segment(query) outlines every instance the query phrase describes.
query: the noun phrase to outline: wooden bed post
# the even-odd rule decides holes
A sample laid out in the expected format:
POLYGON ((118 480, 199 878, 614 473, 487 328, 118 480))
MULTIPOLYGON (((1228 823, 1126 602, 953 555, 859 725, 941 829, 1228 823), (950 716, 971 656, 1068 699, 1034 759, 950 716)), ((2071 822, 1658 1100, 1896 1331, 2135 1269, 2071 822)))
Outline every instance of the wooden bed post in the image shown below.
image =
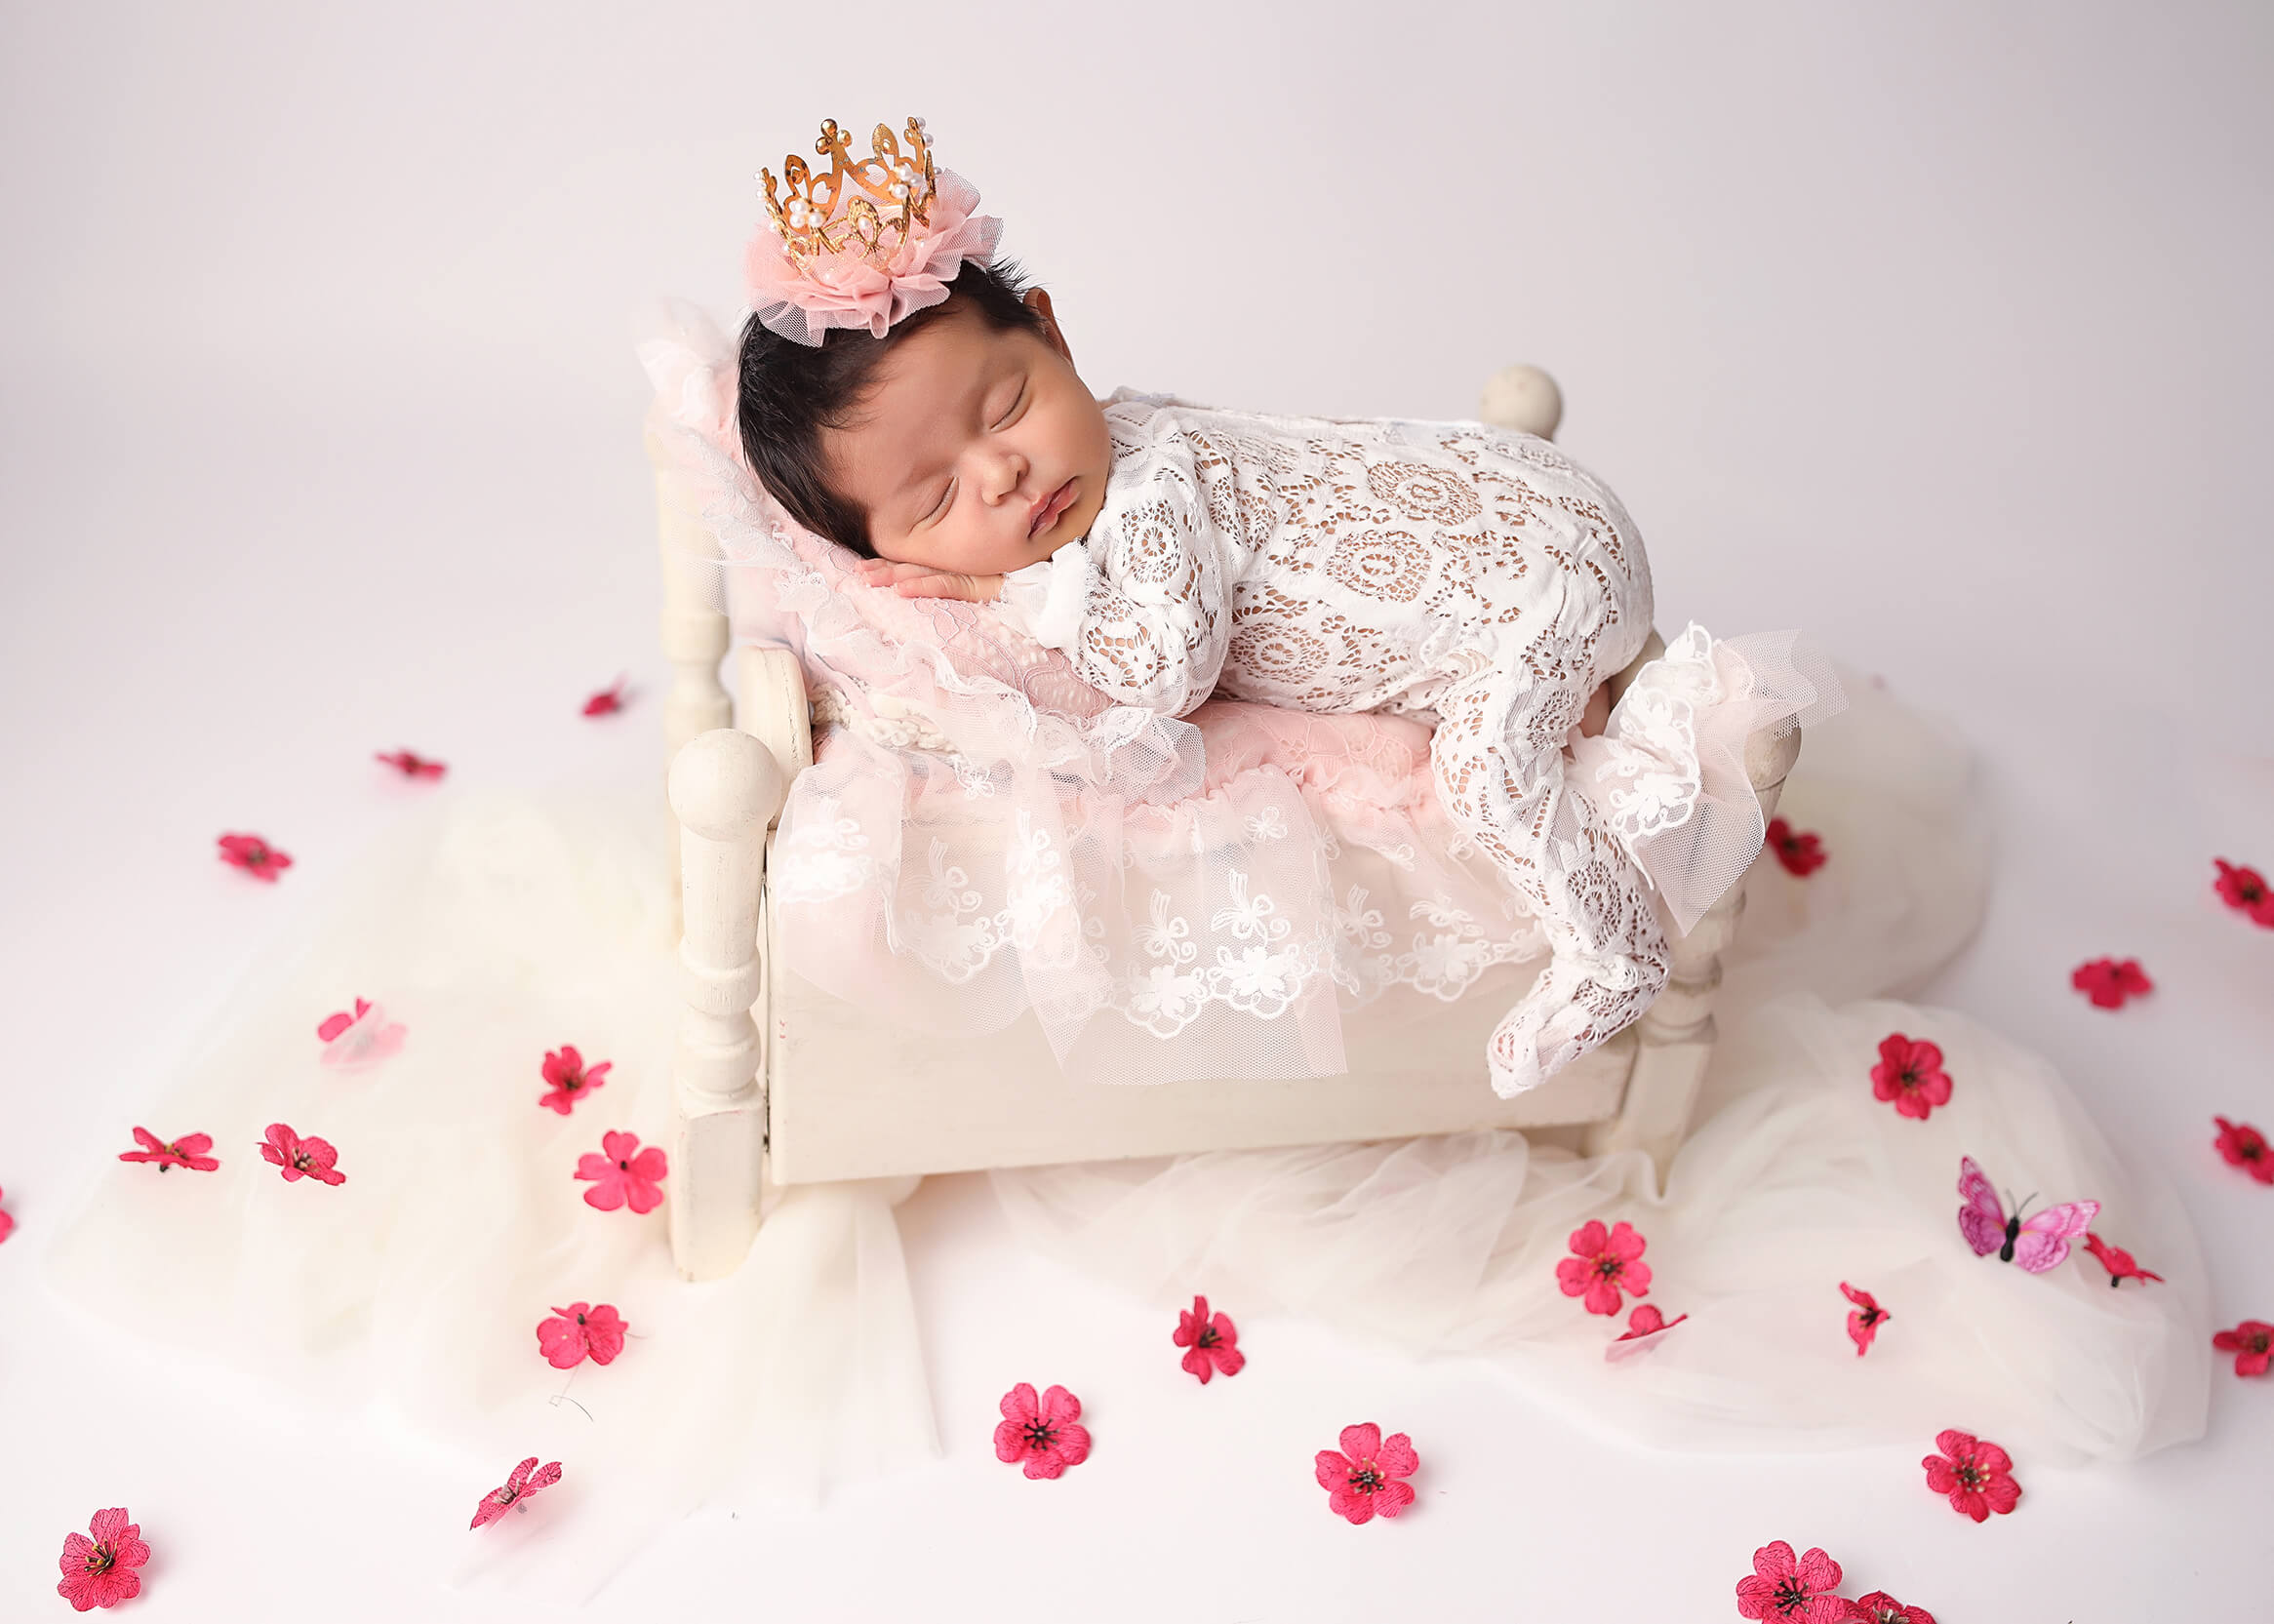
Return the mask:
MULTIPOLYGON (((731 725, 732 703, 718 673, 730 640, 728 619, 699 574, 701 561, 715 556, 715 547, 684 491, 683 482, 651 431, 645 441, 656 478, 662 584, 661 647, 672 667, 672 681, 662 708, 666 768, 698 734, 731 725)), ((670 823, 668 860, 678 868, 679 824, 670 823)))
POLYGON ((787 788, 779 765, 759 739, 730 727, 704 732, 678 753, 669 772, 669 797, 680 827, 684 933, 680 953, 687 1005, 681 1014, 673 1067, 675 1129, 668 1184, 670 1239, 677 1268, 687 1280, 714 1279, 732 1273, 741 1262, 758 1228, 767 1102, 763 1080, 765 1034, 750 1012, 761 1001, 765 970, 757 929, 768 828, 787 788))
MULTIPOLYGON (((1711 1006, 1722 980, 1720 957, 1734 940, 1744 906, 1745 878, 1740 881, 1686 933, 1670 940, 1672 965, 1668 982, 1639 1022, 1636 1055, 1619 1115, 1586 1129, 1583 1143, 1589 1155, 1632 1148, 1646 1150, 1656 1165, 1661 1187, 1671 1159, 1687 1133, 1696 1098, 1717 1036, 1711 1006)), ((1782 785, 1798 756, 1801 739, 1797 729, 1778 736, 1757 735, 1748 743, 1746 768, 1767 818, 1774 816, 1782 785)))

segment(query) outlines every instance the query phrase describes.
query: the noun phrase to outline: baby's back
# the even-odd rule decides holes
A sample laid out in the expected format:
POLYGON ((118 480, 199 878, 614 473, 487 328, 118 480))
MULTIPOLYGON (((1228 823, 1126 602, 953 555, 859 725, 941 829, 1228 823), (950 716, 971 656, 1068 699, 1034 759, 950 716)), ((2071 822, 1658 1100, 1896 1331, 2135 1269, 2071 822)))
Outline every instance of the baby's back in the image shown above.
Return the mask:
POLYGON ((1129 446, 1175 439, 1190 450, 1228 588, 1233 626, 1218 691, 1286 708, 1333 712, 1428 709, 1447 683, 1490 667, 1529 666, 1527 680, 1568 683, 1584 693, 1626 663, 1649 636, 1653 601, 1640 536, 1615 495, 1543 439, 1478 423, 1292 417, 1219 411, 1150 397, 1118 397, 1108 414, 1123 453, 1122 427, 1134 413, 1152 416, 1129 446))

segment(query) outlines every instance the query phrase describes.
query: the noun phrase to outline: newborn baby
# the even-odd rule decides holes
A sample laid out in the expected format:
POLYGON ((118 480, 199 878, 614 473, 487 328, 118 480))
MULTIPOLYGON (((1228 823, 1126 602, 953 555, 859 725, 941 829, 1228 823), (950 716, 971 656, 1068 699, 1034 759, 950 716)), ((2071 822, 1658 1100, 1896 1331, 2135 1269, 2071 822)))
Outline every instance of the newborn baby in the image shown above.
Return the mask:
POLYGON ((1639 654, 1651 633, 1651 587, 1638 535, 1615 495, 1542 440, 1471 422, 1341 420, 1223 412, 1122 390, 1100 403, 1082 382, 1047 293, 1023 289, 1014 269, 967 260, 942 300, 900 317, 882 337, 830 334, 826 344, 783 338, 754 319, 742 339, 739 431, 754 472, 796 520, 868 557, 868 579, 902 593, 986 601, 1034 639, 1066 652, 1082 679, 1124 703, 1182 716, 1215 693, 1310 712, 1390 710, 1433 717, 1432 767, 1444 808, 1528 899, 1551 944, 1552 964, 1495 1032, 1488 1056, 1498 1091, 1529 1088, 1634 1021, 1667 978, 1667 945, 1641 874, 1592 799, 1565 778, 1565 744, 1604 726, 1607 679, 1639 654))

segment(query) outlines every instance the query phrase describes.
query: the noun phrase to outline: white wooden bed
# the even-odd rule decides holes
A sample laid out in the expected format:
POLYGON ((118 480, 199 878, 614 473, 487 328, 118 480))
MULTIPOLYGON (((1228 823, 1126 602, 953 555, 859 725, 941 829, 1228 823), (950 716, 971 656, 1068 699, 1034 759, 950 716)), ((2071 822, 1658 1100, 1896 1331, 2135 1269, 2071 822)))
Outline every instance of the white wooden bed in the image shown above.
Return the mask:
MULTIPOLYGON (((1711 1005, 1742 906, 1741 885, 1674 945, 1670 983, 1638 1024, 1545 1086, 1508 1101, 1492 1093, 1483 1060, 1488 1034, 1520 987, 1489 980, 1425 1023, 1388 1024, 1361 1009, 1343 1026, 1349 1073, 1288 1081, 1201 1080, 1121 1088, 1067 1082, 1031 1012, 992 1038, 938 1041, 819 991, 785 964, 765 898, 770 836, 793 775, 812 763, 812 713, 797 658, 784 649, 738 648, 721 684, 730 638, 726 617, 693 596, 681 573, 666 568, 662 636, 676 677, 665 706, 669 791, 681 875, 687 1002, 675 1050, 670 1237, 679 1271, 693 1281, 733 1273, 758 1229, 762 1178, 787 1184, 1238 1148, 1407 1137, 1485 1127, 1582 1128, 1588 1151, 1640 1147, 1662 1168, 1683 1137, 1715 1034, 1711 1005)), ((1555 384, 1534 368, 1508 368, 1487 386, 1481 416, 1504 426, 1550 434, 1561 412, 1555 384)), ((1770 812, 1801 744, 1797 732, 1753 740, 1747 769, 1770 812)), ((669 481, 658 479, 665 552, 696 535, 697 516, 674 509, 669 481)), ((1656 635, 1613 690, 1663 647, 1656 635)))

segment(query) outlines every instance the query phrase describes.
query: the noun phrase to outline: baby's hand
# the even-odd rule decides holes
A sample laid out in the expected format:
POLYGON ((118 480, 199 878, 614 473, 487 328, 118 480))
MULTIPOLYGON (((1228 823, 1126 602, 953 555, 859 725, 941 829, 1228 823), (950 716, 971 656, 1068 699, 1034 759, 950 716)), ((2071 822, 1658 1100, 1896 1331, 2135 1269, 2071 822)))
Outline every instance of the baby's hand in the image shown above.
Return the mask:
POLYGON ((975 575, 938 570, 927 566, 877 559, 864 560, 860 567, 863 581, 872 586, 890 585, 902 597, 936 597, 974 602, 993 601, 999 597, 1004 577, 999 574, 975 575))

